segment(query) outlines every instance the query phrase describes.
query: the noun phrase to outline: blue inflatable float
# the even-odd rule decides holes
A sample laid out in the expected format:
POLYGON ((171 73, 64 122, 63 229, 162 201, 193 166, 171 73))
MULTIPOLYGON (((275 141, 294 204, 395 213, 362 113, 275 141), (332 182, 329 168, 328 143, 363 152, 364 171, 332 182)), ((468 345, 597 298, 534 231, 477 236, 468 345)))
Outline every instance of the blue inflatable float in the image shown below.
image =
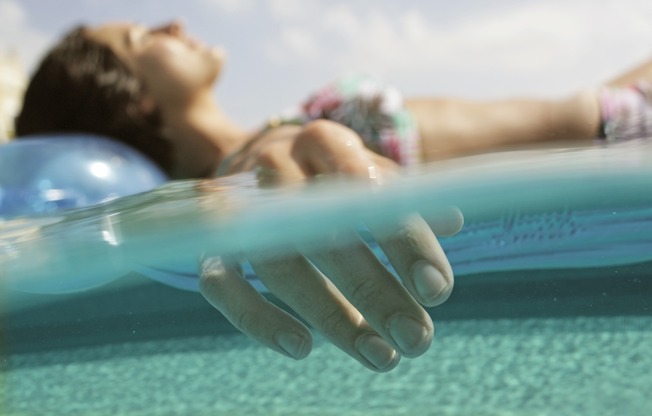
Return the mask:
POLYGON ((36 136, 19 140, 0 146, 0 218, 6 219, 15 217, 48 214, 64 209, 78 208, 96 204, 120 197, 150 190, 164 183, 167 179, 161 170, 145 157, 124 144, 101 137, 81 136, 44 137, 36 136))
MULTIPOLYGON (((0 260, 4 266, 10 287, 30 292, 43 293, 60 293, 76 291, 104 284, 118 277, 111 268, 91 274, 70 275, 76 268, 77 259, 71 258, 64 270, 60 270, 61 279, 41 278, 41 273, 11 273, 11 265, 16 261, 39 264, 45 270, 52 267, 52 257, 57 256, 60 263, 69 253, 64 252, 52 253, 45 259, 38 255, 39 237, 15 236, 18 229, 29 229, 23 225, 53 221, 51 216, 69 210, 92 206, 150 190, 168 181, 165 175, 153 162, 124 144, 102 137, 83 135, 67 135, 62 136, 35 136, 18 140, 0 146, 0 230, 0 260)), ((88 241, 89 247, 98 242, 88 241)))

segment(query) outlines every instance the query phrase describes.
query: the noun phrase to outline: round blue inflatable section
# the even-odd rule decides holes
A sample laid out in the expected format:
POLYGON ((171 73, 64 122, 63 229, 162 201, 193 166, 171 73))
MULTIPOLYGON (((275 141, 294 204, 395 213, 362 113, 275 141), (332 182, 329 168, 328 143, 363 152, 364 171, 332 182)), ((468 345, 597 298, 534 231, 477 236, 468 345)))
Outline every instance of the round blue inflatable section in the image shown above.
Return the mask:
POLYGON ((119 197, 138 193, 153 189, 166 181, 166 176, 154 163, 133 149, 122 143, 102 137, 81 135, 69 135, 56 137, 36 136, 17 140, 0 146, 0 218, 6 219, 26 215, 30 216, 51 213, 64 209, 84 207, 107 201, 119 197))

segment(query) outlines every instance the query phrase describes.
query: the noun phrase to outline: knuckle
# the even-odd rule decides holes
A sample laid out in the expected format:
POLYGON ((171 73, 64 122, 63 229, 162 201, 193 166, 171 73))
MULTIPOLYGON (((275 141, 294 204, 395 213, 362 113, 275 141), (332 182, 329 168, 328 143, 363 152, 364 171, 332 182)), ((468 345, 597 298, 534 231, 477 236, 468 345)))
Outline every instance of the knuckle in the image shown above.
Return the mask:
POLYGON ((220 287, 223 286, 227 277, 227 270, 221 258, 217 257, 206 259, 200 266, 199 281, 200 288, 207 291, 219 291, 220 287))
POLYGON ((347 127, 334 121, 320 119, 312 121, 305 125, 300 136, 303 140, 307 140, 311 142, 317 142, 318 144, 328 148, 337 147, 341 147, 354 148, 362 145, 362 140, 354 131, 347 127))
POLYGON ((275 155, 281 151, 282 153, 285 142, 281 140, 269 140, 263 143, 257 150, 258 158, 265 157, 269 157, 275 155))
POLYGON ((349 299, 353 305, 363 310, 367 310, 374 305, 381 304, 381 300, 383 295, 383 292, 377 283, 370 279, 362 279, 352 284, 349 290, 349 299))
POLYGON ((316 326, 320 329, 322 333, 328 337, 335 336, 341 334, 342 330, 347 324, 345 316, 339 308, 335 307, 333 308, 329 308, 324 310, 319 314, 319 318, 316 326))
POLYGON ((267 167, 273 167, 277 166, 280 158, 277 154, 274 149, 268 149, 261 153, 258 158, 258 164, 267 167))
POLYGON ((233 325, 241 331, 245 333, 249 333, 250 324, 254 318, 252 312, 247 308, 245 308, 232 314, 229 320, 230 320, 233 325))
POLYGON ((335 129, 340 125, 330 120, 319 119, 308 122, 304 127, 302 131, 303 135, 312 137, 316 138, 330 134, 335 129))

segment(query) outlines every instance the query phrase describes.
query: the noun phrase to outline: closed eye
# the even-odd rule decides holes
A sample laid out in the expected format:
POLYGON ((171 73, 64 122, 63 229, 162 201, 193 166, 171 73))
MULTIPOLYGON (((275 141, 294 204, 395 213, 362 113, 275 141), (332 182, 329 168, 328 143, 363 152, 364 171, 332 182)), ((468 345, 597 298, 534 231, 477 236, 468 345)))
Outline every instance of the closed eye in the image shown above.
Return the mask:
POLYGON ((146 42, 150 34, 150 30, 143 26, 138 25, 133 27, 127 32, 126 37, 126 45, 130 50, 136 47, 141 46, 146 42))

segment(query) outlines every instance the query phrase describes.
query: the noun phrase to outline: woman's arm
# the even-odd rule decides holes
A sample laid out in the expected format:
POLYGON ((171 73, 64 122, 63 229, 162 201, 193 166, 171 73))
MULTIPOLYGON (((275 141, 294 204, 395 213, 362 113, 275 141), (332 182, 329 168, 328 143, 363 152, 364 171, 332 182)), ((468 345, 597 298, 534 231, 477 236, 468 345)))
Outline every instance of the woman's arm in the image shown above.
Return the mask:
POLYGON ((457 99, 437 99, 427 98, 406 100, 406 105, 416 118, 420 134, 424 161, 428 162, 453 157, 514 148, 521 148, 531 146, 547 146, 564 142, 587 143, 598 135, 600 123, 600 115, 597 92, 586 91, 560 100, 513 99, 493 101, 472 101, 457 99))

